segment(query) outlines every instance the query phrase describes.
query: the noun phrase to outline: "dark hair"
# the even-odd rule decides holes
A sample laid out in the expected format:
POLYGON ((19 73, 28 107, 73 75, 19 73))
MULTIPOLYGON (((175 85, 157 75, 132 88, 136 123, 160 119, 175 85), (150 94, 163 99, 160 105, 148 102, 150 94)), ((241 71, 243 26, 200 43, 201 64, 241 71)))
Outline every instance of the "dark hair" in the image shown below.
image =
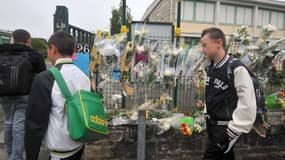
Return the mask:
POLYGON ((51 47, 51 45, 54 45, 58 50, 61 55, 63 55, 72 56, 74 52, 75 45, 75 41, 73 37, 68 33, 66 32, 60 31, 55 33, 49 38, 48 43, 48 47, 51 47))
POLYGON ((31 36, 29 32, 23 29, 18 29, 14 31, 12 35, 13 35, 14 43, 26 43, 28 40, 29 38, 30 40, 31 36))
POLYGON ((218 28, 212 27, 210 28, 206 28, 208 29, 203 30, 201 37, 203 37, 208 34, 209 34, 210 39, 216 40, 221 39, 222 39, 223 43, 223 47, 225 50, 226 46, 226 41, 225 36, 222 30, 218 28))

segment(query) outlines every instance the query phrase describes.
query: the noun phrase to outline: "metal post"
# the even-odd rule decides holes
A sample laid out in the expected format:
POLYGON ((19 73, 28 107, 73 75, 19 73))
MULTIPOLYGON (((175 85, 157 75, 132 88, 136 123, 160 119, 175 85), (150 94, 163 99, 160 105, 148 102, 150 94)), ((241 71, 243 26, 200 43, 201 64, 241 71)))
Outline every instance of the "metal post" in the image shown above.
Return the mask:
POLYGON ((72 32, 73 36, 76 41, 76 36, 75 29, 73 27, 72 32))
POLYGON ((180 26, 181 28, 181 0, 178 0, 177 5, 177 17, 176 30, 175 35, 176 33, 176 47, 179 47, 180 41, 181 31, 180 26))
POLYGON ((175 109, 177 106, 177 100, 178 92, 177 94, 178 90, 178 86, 177 88, 178 83, 178 79, 175 79, 176 83, 175 81, 175 84, 173 92, 173 104, 175 109))
POLYGON ((138 140, 137 145, 137 160, 145 160, 145 146, 146 130, 146 111, 144 110, 140 110, 138 114, 138 124, 137 137, 138 135, 137 140, 138 140))
MULTIPOLYGON (((122 9, 121 13, 122 11, 121 18, 122 20, 121 33, 125 33, 127 32, 126 19, 126 0, 122 0, 122 9)), ((122 95, 122 108, 125 108, 126 106, 126 97, 123 93, 122 95)))
POLYGON ((122 0, 122 25, 126 25, 126 0, 122 0))
POLYGON ((128 28, 126 18, 126 0, 122 0, 122 12, 121 10, 122 14, 121 18, 122 20, 121 33, 127 33, 128 32, 128 28))
POLYGON ((127 39, 129 41, 131 41, 131 27, 132 21, 128 20, 128 26, 127 24, 128 28, 127 39))
MULTIPOLYGON (((176 35, 176 47, 179 48, 180 46, 180 42, 181 30, 180 26, 181 28, 181 0, 178 0, 177 3, 177 20, 175 33, 176 35)), ((176 82, 175 83, 173 94, 173 100, 174 106, 176 109, 177 105, 177 98, 178 86, 177 88, 178 81, 179 80, 175 79, 176 82)))
POLYGON ((123 93, 122 95, 122 109, 125 109, 126 107, 126 97, 123 93))

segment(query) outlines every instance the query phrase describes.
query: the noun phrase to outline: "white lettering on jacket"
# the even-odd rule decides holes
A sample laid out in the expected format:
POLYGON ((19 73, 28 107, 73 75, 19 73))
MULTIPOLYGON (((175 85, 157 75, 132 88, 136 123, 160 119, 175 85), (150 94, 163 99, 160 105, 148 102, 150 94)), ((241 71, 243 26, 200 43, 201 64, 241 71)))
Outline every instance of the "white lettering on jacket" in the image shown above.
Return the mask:
MULTIPOLYGON (((221 80, 217 78, 215 78, 213 84, 214 82, 214 88, 219 89, 225 90, 228 89, 229 86, 226 84, 224 84, 226 83, 221 80)), ((208 86, 210 83, 210 77, 207 77, 206 80, 206 85, 208 86)))

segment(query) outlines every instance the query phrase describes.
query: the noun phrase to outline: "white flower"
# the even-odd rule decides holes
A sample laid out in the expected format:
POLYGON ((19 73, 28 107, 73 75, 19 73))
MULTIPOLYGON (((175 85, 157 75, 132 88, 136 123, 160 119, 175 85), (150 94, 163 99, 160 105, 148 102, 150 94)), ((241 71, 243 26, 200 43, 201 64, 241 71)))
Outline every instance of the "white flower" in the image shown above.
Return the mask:
POLYGON ((122 96, 123 95, 117 94, 115 94, 112 96, 112 100, 115 101, 121 100, 122 96))
POLYGON ((153 60, 157 60, 157 59, 156 55, 152 55, 154 54, 150 55, 150 59, 153 60))
POLYGON ((256 50, 260 48, 255 45, 251 45, 247 47, 247 50, 251 50, 250 51, 252 50, 256 50))
POLYGON ((156 55, 152 54, 150 56, 151 59, 156 59, 156 55))
POLYGON ((156 118, 152 118, 152 121, 157 122, 159 120, 156 118))
POLYGON ((173 56, 177 56, 178 54, 178 52, 175 48, 173 51, 172 49, 172 54, 173 56))
POLYGON ((149 33, 145 30, 141 30, 143 31, 135 31, 135 35, 138 36, 145 36, 149 33))
POLYGON ((246 38, 247 37, 241 36, 240 39, 242 41, 244 41, 246 38))
POLYGON ((145 30, 144 30, 141 32, 143 36, 147 36, 148 32, 145 30))
POLYGON ((237 51, 237 53, 242 55, 246 52, 244 50, 240 49, 237 51))
POLYGON ((225 37, 227 41, 230 40, 230 36, 227 36, 225 37))
POLYGON ((107 74, 103 74, 102 72, 101 77, 103 80, 104 80, 108 78, 108 75, 107 74))
POLYGON ((245 25, 243 25, 239 28, 242 30, 247 29, 247 26, 245 25))
POLYGON ((140 53, 144 52, 144 46, 142 44, 141 46, 137 46, 137 51, 140 53))
POLYGON ((141 32, 139 31, 135 31, 135 35, 137 35, 137 36, 141 34, 141 32))
POLYGON ((238 38, 239 36, 240 35, 236 32, 233 32, 232 34, 233 38, 238 38))
POLYGON ((139 70, 138 75, 139 78, 143 78, 143 73, 144 72, 140 71, 139 70))
POLYGON ((250 42, 254 39, 250 36, 246 36, 245 40, 249 42, 250 42))
POLYGON ((172 76, 173 74, 171 71, 166 69, 164 72, 164 76, 172 76))
POLYGON ((194 130, 198 132, 199 133, 203 131, 203 129, 199 124, 195 123, 194 122, 194 127, 193 125, 194 130))
POLYGON ((152 61, 155 63, 159 62, 158 61, 157 56, 152 54, 153 55, 150 55, 151 62, 152 61))
POLYGON ((268 24, 265 28, 268 32, 272 32, 276 31, 276 27, 270 24, 268 24))

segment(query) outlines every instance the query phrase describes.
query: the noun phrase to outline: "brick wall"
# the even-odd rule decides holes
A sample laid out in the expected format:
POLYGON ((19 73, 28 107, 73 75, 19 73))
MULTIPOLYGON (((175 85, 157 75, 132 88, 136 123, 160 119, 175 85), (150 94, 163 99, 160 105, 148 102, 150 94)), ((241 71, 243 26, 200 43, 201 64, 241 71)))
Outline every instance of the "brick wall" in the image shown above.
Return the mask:
MULTIPOLYGON (((205 133, 196 134, 189 137, 181 135, 180 133, 174 130, 170 130, 162 135, 156 135, 156 126, 147 126, 146 137, 146 160, 153 160, 200 160, 206 147, 207 134, 205 133)), ((137 144, 137 130, 136 126, 121 126, 119 127, 111 127, 109 136, 104 139, 88 145, 86 149, 86 159, 89 160, 113 159, 122 160, 136 160, 137 144)), ((235 151, 237 160, 281 160, 282 155, 285 150, 285 135, 282 126, 279 126, 279 132, 264 139, 258 136, 254 133, 244 135, 240 138, 240 142, 236 146, 235 151)))
POLYGON ((160 22, 173 22, 173 21, 175 18, 175 9, 177 1, 175 0, 161 0, 161 1, 155 9, 149 16, 149 21, 160 22), (172 13, 171 10, 171 4, 172 6, 172 13))

